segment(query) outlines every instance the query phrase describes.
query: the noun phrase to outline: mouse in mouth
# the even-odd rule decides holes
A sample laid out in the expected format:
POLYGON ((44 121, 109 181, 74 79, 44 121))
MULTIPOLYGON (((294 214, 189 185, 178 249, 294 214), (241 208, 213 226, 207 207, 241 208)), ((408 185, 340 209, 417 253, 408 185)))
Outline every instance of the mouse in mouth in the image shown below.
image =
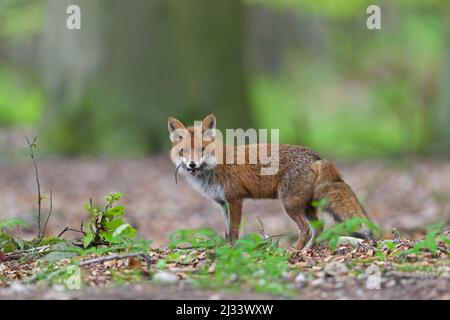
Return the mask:
POLYGON ((187 170, 190 174, 194 176, 198 175, 198 174, 200 171, 200 169, 196 168, 187 168, 187 170))

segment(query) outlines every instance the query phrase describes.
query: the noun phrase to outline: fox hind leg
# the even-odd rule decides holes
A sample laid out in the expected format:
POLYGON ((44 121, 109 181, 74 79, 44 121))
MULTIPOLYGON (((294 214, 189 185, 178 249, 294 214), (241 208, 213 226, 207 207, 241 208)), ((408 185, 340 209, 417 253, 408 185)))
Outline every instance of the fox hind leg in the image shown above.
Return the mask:
POLYGON ((296 196, 294 197, 286 195, 282 195, 281 198, 284 208, 286 212, 289 216, 297 225, 298 229, 299 237, 297 241, 293 246, 294 248, 299 250, 305 247, 306 242, 307 243, 310 227, 306 215, 306 201, 302 197, 296 196))
POLYGON ((317 209, 312 207, 308 207, 306 210, 306 215, 311 233, 311 235, 305 247, 305 248, 310 249, 315 245, 315 239, 322 233, 324 228, 323 224, 319 220, 317 216, 317 209))
POLYGON ((308 239, 309 230, 309 226, 306 218, 305 211, 303 208, 299 207, 295 208, 296 207, 286 207, 285 205, 285 209, 287 213, 291 218, 297 224, 299 236, 297 242, 292 246, 296 249, 300 250, 304 248, 306 243, 308 239))
POLYGON ((316 220, 316 216, 314 211, 310 204, 313 194, 314 171, 299 171, 297 167, 291 171, 286 173, 279 186, 278 193, 280 199, 286 212, 289 216, 297 225, 299 234, 299 238, 294 246, 297 250, 303 249, 306 244, 308 248, 312 246, 316 232, 310 225, 309 220, 316 220))

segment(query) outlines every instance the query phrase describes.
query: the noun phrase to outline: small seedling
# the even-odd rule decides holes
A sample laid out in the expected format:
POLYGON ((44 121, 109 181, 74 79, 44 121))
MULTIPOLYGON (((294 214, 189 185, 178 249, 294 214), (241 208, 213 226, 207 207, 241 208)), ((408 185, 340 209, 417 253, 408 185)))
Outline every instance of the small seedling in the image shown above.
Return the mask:
POLYGON ((114 192, 105 197, 106 205, 104 211, 94 207, 91 200, 89 204, 85 204, 85 208, 89 216, 89 229, 85 234, 83 240, 83 245, 85 248, 101 244, 116 244, 134 238, 136 230, 129 224, 124 222, 123 217, 125 208, 123 206, 115 204, 121 199, 122 194, 118 192, 114 192))
POLYGON ((414 244, 413 248, 407 250, 402 253, 406 255, 413 253, 418 254, 422 251, 428 251, 434 253, 438 250, 438 243, 440 240, 448 245, 450 242, 448 237, 442 234, 444 229, 444 224, 440 223, 440 224, 431 225, 428 229, 424 240, 418 241, 414 244))
POLYGON ((366 226, 373 234, 380 235, 380 229, 370 220, 366 218, 353 218, 348 220, 329 228, 319 235, 316 240, 317 243, 323 242, 327 242, 329 247, 333 250, 337 248, 339 241, 339 237, 344 236, 350 236, 354 233, 359 231, 362 227, 366 226))
POLYGON ((184 229, 174 232, 170 237, 169 248, 173 249, 178 247, 191 248, 211 248, 216 247, 224 243, 224 241, 216 232, 211 229, 197 229, 191 230, 184 229))

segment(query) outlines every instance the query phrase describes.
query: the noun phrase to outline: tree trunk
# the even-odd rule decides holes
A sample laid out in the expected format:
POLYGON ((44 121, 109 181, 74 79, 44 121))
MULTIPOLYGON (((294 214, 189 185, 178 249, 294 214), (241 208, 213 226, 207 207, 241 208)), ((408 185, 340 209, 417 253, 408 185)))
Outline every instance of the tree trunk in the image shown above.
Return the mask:
POLYGON ((165 148, 168 144, 166 119, 171 114, 185 121, 200 120, 210 111, 217 114, 219 128, 249 126, 249 116, 246 95, 246 81, 244 69, 244 29, 245 9, 239 0, 192 0, 188 1, 168 0, 135 0, 128 2, 117 0, 48 0, 47 7, 48 14, 42 50, 44 77, 49 99, 43 122, 44 144, 59 152, 68 153, 139 153, 165 148), (69 30, 65 28, 66 9, 69 4, 78 4, 81 9, 82 30, 69 30))
POLYGON ((431 130, 431 140, 429 143, 431 151, 437 154, 444 155, 450 155, 450 76, 450 23, 447 17, 450 13, 450 4, 448 3, 445 11, 444 9, 443 11, 445 15, 443 21, 446 21, 446 25, 444 45, 444 51, 442 57, 441 67, 439 68, 437 102, 434 108, 431 110, 432 114, 430 118, 432 122, 430 126, 431 130))

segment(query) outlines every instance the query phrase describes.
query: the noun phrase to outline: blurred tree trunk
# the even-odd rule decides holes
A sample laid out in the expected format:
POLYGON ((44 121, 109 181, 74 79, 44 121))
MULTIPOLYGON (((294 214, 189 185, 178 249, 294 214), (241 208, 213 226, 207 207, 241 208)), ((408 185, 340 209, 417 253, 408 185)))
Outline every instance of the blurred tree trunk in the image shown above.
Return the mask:
POLYGON ((170 114, 186 121, 202 119, 209 111, 217 114, 219 128, 249 126, 249 115, 246 96, 246 80, 244 68, 244 31, 245 9, 239 0, 192 0, 188 1, 168 0, 135 0, 128 2, 117 0, 48 0, 47 9, 48 14, 42 51, 43 73, 49 99, 42 127, 46 144, 55 150, 65 153, 87 152, 92 153, 136 153, 165 148, 168 144, 166 120, 170 114), (78 4, 81 8, 82 29, 78 31, 65 29, 66 11, 69 4, 78 4))
POLYGON ((446 9, 443 12, 443 21, 445 21, 444 42, 444 50, 441 61, 441 67, 439 68, 438 81, 438 89, 437 102, 434 108, 431 109, 432 114, 430 118, 431 122, 430 126, 431 130, 431 140, 429 143, 430 148, 433 153, 444 155, 450 155, 450 71, 450 23, 448 16, 450 13, 450 3, 447 3, 446 9))

